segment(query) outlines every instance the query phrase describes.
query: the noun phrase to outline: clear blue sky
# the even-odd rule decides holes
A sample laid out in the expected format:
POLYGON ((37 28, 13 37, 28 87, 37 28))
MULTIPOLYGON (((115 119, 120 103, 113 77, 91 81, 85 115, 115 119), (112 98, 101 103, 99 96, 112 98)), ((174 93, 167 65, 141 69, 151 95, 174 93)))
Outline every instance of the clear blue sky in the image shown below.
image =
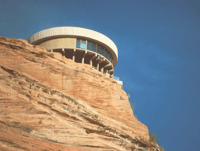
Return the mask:
POLYGON ((131 95, 130 102, 135 105, 135 109, 134 114, 136 114, 139 120, 143 123, 160 138, 159 145, 165 146, 168 151, 200 151, 200 66, 200 1, 196 0, 0 0, 0 35, 6 37, 12 37, 27 39, 33 34, 41 30, 53 27, 62 26, 76 26, 91 29, 100 32, 104 34, 114 41, 118 48, 119 54, 119 59, 115 71, 115 76, 118 76, 124 83, 124 90, 131 95))

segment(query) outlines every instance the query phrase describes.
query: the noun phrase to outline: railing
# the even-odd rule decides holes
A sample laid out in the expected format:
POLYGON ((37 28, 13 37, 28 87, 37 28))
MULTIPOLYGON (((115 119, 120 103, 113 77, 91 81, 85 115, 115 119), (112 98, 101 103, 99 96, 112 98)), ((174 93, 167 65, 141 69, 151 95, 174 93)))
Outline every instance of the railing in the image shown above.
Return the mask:
POLYGON ((119 77, 114 76, 113 75, 112 80, 116 80, 118 84, 122 87, 123 87, 123 81, 120 81, 119 77))
POLYGON ((119 77, 114 76, 113 75, 112 80, 115 80, 120 81, 119 77))

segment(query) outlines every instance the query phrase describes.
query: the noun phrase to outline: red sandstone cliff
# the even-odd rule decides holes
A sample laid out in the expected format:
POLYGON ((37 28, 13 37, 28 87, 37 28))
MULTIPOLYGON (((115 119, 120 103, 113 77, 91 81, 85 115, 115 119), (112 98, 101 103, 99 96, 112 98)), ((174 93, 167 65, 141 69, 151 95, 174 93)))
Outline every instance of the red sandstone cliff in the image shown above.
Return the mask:
POLYGON ((157 144, 149 144, 137 138, 142 137, 148 140, 149 137, 148 128, 134 117, 130 106, 126 92, 114 81, 94 69, 90 65, 84 64, 76 63, 69 59, 63 58, 57 54, 53 55, 44 48, 39 46, 34 46, 30 44, 25 40, 4 38, 0 36, 0 150, 12 151, 16 150, 47 151, 83 151, 87 150, 98 151, 110 151, 153 150, 159 150, 157 144))

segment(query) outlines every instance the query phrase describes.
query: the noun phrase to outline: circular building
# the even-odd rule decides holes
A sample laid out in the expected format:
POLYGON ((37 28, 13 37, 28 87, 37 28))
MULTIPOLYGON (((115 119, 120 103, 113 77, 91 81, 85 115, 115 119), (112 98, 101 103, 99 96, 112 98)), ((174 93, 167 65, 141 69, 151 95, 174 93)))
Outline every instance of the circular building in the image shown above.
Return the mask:
POLYGON ((88 29, 77 27, 69 27, 65 26, 67 27, 58 27, 46 29, 41 31, 34 34, 28 39, 29 43, 36 45, 40 45, 48 50, 46 51, 53 52, 56 54, 58 53, 64 57, 69 58, 75 61, 75 62, 89 64, 96 69, 104 74, 113 76, 114 71, 114 67, 116 66, 118 58, 118 51, 116 46, 113 41, 106 36, 98 32, 88 29))

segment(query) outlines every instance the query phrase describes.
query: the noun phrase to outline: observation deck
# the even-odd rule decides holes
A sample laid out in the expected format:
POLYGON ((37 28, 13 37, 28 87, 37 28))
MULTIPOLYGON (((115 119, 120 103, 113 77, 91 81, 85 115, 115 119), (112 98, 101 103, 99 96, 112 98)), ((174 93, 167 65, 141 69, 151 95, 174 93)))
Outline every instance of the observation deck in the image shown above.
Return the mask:
POLYGON ((113 41, 106 36, 98 32, 88 29, 77 27, 71 27, 65 26, 63 27, 58 27, 46 29, 41 31, 34 34, 28 39, 29 43, 36 45, 39 45, 45 48, 50 52, 59 53, 63 56, 67 58, 69 58, 76 62, 81 63, 89 64, 97 70, 103 73, 112 77, 114 73, 114 67, 116 66, 118 58, 118 51, 116 46, 113 41))

